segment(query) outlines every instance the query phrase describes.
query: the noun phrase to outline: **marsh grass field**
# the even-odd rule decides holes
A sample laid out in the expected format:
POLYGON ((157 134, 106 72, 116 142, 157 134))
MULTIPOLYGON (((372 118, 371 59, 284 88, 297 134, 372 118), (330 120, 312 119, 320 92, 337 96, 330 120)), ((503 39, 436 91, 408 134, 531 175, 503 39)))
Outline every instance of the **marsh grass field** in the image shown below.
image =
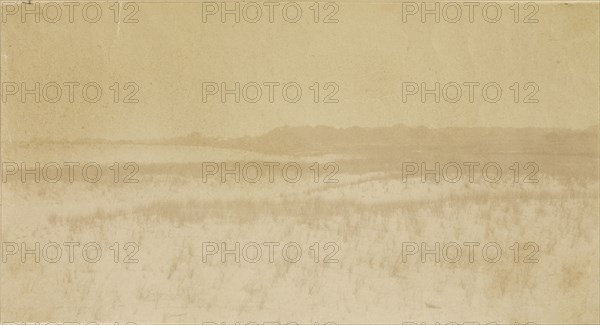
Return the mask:
POLYGON ((11 175, 2 185, 2 242, 32 243, 97 242, 103 247, 103 258, 97 263, 85 262, 79 254, 71 264, 65 256, 57 263, 35 262, 30 255, 24 264, 15 254, 2 263, 2 321, 19 322, 76 321, 158 323, 223 322, 335 322, 340 324, 423 322, 534 322, 540 324, 592 324, 599 320, 599 194, 597 134, 578 142, 582 151, 573 153, 571 144, 565 142, 563 151, 539 151, 473 150, 458 146, 435 151, 381 147, 365 151, 266 152, 192 145, 138 144, 35 144, 3 146, 3 162, 98 162, 106 173, 113 162, 136 162, 138 183, 115 183, 110 172, 95 184, 76 177, 73 183, 63 180, 56 183, 23 181, 11 175), (256 183, 220 182, 217 176, 202 181, 202 161, 220 162, 298 162, 306 173, 298 183, 291 183, 278 176, 272 183, 263 179, 256 183), (401 162, 498 162, 506 174, 497 184, 478 177, 472 183, 464 176, 457 183, 422 181, 419 174, 403 180, 401 162), (296 242, 303 248, 301 260, 293 264, 276 255, 273 264, 264 257, 258 263, 228 261, 223 263, 216 254, 203 263, 202 242, 233 243, 296 242), (402 260, 403 242, 428 243, 431 249, 435 243, 497 242, 503 250, 501 259, 494 263, 485 261, 477 248, 473 263, 464 255, 458 262, 435 261, 431 254, 423 264, 418 254, 402 260), (539 166, 538 183, 515 182, 507 169, 515 162, 534 162, 539 166), (315 182, 308 168, 314 163, 337 162, 337 183, 315 182), (538 244, 537 263, 515 262, 510 246, 517 242, 538 244), (115 264, 110 246, 114 243, 135 243, 139 249, 133 256, 138 263, 123 263, 125 250, 115 264), (308 248, 314 245, 337 244, 336 263, 323 263, 323 255, 318 257, 308 248))

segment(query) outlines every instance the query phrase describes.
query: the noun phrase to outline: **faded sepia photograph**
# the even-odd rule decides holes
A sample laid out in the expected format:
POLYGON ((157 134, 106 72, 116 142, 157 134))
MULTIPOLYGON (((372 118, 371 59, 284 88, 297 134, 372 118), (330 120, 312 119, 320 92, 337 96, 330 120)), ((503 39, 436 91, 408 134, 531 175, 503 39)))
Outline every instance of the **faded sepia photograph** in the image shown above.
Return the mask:
POLYGON ((0 265, 0 324, 193 325, 289 324, 472 325, 585 325, 600 324, 600 129, 600 3, 596 1, 292 1, 123 1, 2 0, 0 31, 0 217, 2 261, 0 265))

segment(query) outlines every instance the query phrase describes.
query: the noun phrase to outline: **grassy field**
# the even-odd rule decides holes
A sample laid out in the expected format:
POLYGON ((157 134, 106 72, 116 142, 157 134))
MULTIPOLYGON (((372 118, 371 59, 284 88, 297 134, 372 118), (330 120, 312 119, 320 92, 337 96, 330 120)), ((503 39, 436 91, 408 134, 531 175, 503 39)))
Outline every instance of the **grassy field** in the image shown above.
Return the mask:
POLYGON ((449 152, 443 153, 379 151, 376 155, 341 154, 312 156, 267 154, 238 150, 185 146, 137 146, 124 144, 116 146, 57 145, 44 147, 14 147, 4 152, 4 161, 60 161, 101 162, 105 175, 99 183, 88 183, 77 177, 73 183, 22 182, 12 175, 2 187, 2 242, 31 243, 97 242, 103 249, 102 259, 96 263, 85 262, 79 253, 71 264, 65 255, 58 263, 34 262, 31 255, 24 264, 13 254, 2 265, 2 320, 7 321, 116 321, 189 323, 194 322, 334 322, 341 323, 464 322, 470 321, 507 323, 532 321, 543 324, 590 324, 599 320, 598 161, 593 151, 589 156, 563 156, 546 154, 449 152), (538 183, 514 182, 510 173, 497 183, 489 183, 478 177, 471 183, 465 176, 457 183, 402 179, 401 161, 433 162, 465 161, 498 162, 506 173, 513 162, 535 161, 539 166, 538 183), (219 182, 216 176, 202 182, 202 161, 252 162, 299 162, 306 173, 298 183, 288 183, 278 176, 273 183, 219 182), (226 242, 230 249, 235 243, 296 242, 304 251, 299 263, 286 262, 277 251, 273 264, 267 261, 266 253, 258 263, 228 261, 222 264, 217 254, 202 262, 202 242, 226 242), (434 244, 480 242, 473 262, 468 262, 466 247, 459 262, 435 261, 431 255, 424 264, 418 254, 402 261, 403 246, 407 242, 434 244), (114 161, 139 163, 138 183, 114 183, 108 166, 114 161), (309 170, 311 163, 335 161, 339 166, 338 183, 315 183, 309 170), (140 249, 133 256, 139 263, 122 263, 129 250, 122 250, 117 264, 110 246, 117 241, 121 247, 131 241, 140 249), (518 264, 514 262, 512 244, 537 243, 536 264, 522 261, 532 250, 522 251, 518 264), (503 249, 502 258, 493 264, 482 259, 480 247, 494 241, 503 249), (333 255, 339 263, 323 263, 326 243, 334 243, 340 249, 333 255), (310 248, 316 241, 322 250, 316 264, 314 251, 310 248))

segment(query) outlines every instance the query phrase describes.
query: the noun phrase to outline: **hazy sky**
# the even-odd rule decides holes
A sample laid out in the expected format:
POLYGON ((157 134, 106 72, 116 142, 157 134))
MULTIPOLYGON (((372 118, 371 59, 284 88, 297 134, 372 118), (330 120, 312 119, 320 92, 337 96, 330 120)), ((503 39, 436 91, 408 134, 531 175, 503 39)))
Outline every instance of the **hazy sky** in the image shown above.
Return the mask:
MULTIPOLYGON (((25 140, 32 137, 126 139, 172 137, 193 132, 226 137, 261 133, 283 125, 386 126, 399 123, 434 127, 453 126, 491 126, 584 128, 598 123, 598 4, 559 5, 549 4, 540 5, 536 23, 513 23, 513 13, 506 5, 499 23, 486 23, 477 11, 471 24, 465 16, 457 23, 421 23, 419 15, 403 24, 401 4, 361 4, 340 2, 336 24, 315 23, 308 3, 302 3, 303 15, 298 23, 285 23, 277 13, 273 24, 265 16, 257 23, 221 23, 219 16, 209 16, 204 24, 201 4, 139 4, 138 23, 114 23, 112 13, 105 5, 100 22, 91 25, 75 14, 75 23, 68 23, 66 16, 56 23, 22 23, 11 15, 2 27, 2 80, 4 93, 14 91, 10 81, 33 89, 36 81, 46 88, 48 98, 53 98, 55 89, 52 82, 61 84, 62 98, 56 103, 48 103, 42 96, 39 104, 34 103, 35 95, 26 95, 26 103, 20 103, 21 89, 2 103, 2 139, 25 140), (261 84, 262 98, 256 103, 249 103, 242 97, 237 104, 231 94, 223 104, 219 93, 203 101, 203 84, 210 82, 245 85, 249 100, 256 96, 253 82, 261 84), (423 104, 419 92, 402 101, 412 82, 424 82, 431 88, 440 81, 441 103, 434 103, 434 95, 429 95, 423 104), (102 96, 97 103, 86 103, 81 95, 83 84, 96 81, 102 88, 102 96), (496 103, 487 103, 480 92, 486 83, 497 83, 502 89, 502 98, 496 103), (297 82, 303 94, 297 103, 287 103, 282 95, 283 83, 297 82), (124 88, 127 82, 134 82, 140 87, 134 97, 139 103, 121 103, 134 87, 124 88), (450 98, 456 97, 456 84, 461 85, 462 97, 456 104, 444 101, 443 92, 450 98), (74 91, 75 103, 69 103, 66 82, 79 82, 74 91), (280 82, 274 89, 274 103, 270 103, 265 82, 280 82), (465 82, 476 82, 474 103, 470 103, 465 82), (112 103, 115 92, 109 88, 119 81, 119 104, 112 103), (336 90, 337 103, 322 103, 325 97, 336 90), (319 82, 319 104, 314 103, 314 83, 319 82), (518 81, 519 92, 516 104, 514 84, 518 81), (523 103, 537 99, 540 103, 523 103)), ((295 97, 295 87, 290 83, 288 95, 295 97)), ((494 98, 495 88, 490 85, 489 94, 494 98)), ((319 20, 323 20, 327 12, 320 12, 319 20)), ((93 87, 89 89, 90 98, 95 96, 93 87)))

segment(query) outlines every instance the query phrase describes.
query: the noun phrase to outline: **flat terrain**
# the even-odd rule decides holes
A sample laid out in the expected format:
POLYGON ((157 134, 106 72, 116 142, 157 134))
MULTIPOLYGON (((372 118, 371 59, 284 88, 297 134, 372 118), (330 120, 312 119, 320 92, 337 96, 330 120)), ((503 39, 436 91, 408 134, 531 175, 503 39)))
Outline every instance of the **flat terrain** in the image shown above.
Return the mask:
POLYGON ((95 264, 84 261, 79 250, 72 264, 64 254, 58 263, 36 262, 31 254, 24 264, 13 254, 2 265, 2 318, 6 321, 73 321, 198 322, 253 321, 366 323, 494 321, 500 323, 532 321, 543 324, 592 324, 598 317, 599 238, 597 148, 593 138, 580 141, 582 155, 573 153, 573 144, 553 153, 548 150, 511 152, 491 146, 484 152, 455 145, 438 151, 392 148, 314 151, 309 153, 248 150, 191 145, 157 144, 38 144, 5 146, 3 161, 33 162, 97 162, 104 167, 102 180, 96 183, 85 182, 79 173, 71 184, 64 175, 58 183, 20 181, 18 175, 8 176, 2 188, 2 221, 4 242, 33 243, 97 242, 103 249, 102 259, 95 264), (219 174, 202 179, 202 162, 260 163, 267 162, 298 162, 304 174, 298 183, 285 182, 279 171, 272 183, 264 175, 258 183, 220 181, 219 174), (498 162, 504 174, 498 183, 485 182, 479 169, 472 183, 465 174, 457 183, 421 179, 419 174, 403 179, 402 162, 446 163, 454 161, 498 162), (229 250, 236 244, 280 242, 271 264, 265 245, 259 262, 235 261, 231 254, 223 264, 220 254, 210 255, 203 264, 202 242, 226 243, 229 250), (462 247, 462 257, 454 263, 430 254, 423 264, 420 253, 403 258, 403 243, 424 243, 433 250, 435 243, 456 243, 462 247), (109 166, 114 162, 137 162, 136 183, 122 183, 123 169, 116 184, 109 166), (291 263, 282 258, 281 247, 293 241, 303 249, 299 262, 291 263), (487 243, 498 243, 503 253, 496 263, 484 260, 481 249, 487 243), (333 177, 338 183, 323 183, 325 162, 336 162, 340 169, 333 177), (535 162, 539 168, 533 177, 538 183, 525 183, 524 163, 535 162), (466 242, 480 243, 470 263, 466 242), (322 170, 317 183, 310 166, 317 161, 322 170), (116 264, 111 246, 117 241, 122 247, 116 264), (521 172, 516 181, 510 166, 519 161, 521 172), (134 242, 139 251, 122 248, 128 242, 134 242), (521 245, 516 263, 511 247, 521 245), (139 263, 124 263, 129 255, 139 263), (317 257, 312 245, 316 242, 320 249, 317 257))

